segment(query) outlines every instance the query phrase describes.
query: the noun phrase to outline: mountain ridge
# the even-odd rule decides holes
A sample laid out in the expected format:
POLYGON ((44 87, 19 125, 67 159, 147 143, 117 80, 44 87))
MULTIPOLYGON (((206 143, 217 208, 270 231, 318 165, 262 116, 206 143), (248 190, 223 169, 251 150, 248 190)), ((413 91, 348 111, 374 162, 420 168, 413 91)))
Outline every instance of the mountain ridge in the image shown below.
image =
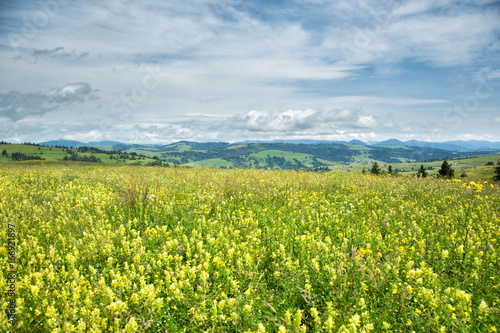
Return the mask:
POLYGON ((161 151, 203 150, 201 151, 216 149, 222 147, 257 143, 261 144, 266 143, 280 143, 310 145, 325 144, 348 144, 368 147, 373 146, 388 146, 411 147, 417 147, 439 149, 450 151, 485 149, 500 149, 500 141, 495 142, 483 140, 459 140, 439 142, 414 140, 402 141, 394 138, 388 140, 371 142, 367 143, 360 140, 343 141, 325 140, 249 140, 231 143, 222 141, 212 141, 202 142, 183 140, 167 144, 149 144, 125 143, 117 141, 97 141, 85 142, 73 140, 53 140, 42 142, 39 145, 76 147, 83 146, 110 146, 114 147, 145 146, 162 147, 161 151))

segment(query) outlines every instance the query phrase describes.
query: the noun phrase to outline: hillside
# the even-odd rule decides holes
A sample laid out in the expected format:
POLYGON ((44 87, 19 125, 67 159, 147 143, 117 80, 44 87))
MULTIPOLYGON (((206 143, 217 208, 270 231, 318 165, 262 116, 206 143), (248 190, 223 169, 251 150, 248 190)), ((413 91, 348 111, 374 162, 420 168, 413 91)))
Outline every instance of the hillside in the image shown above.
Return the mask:
POLYGON ((224 143, 197 143, 185 141, 162 146, 140 145, 119 145, 112 148, 129 153, 133 152, 151 157, 155 155, 169 163, 175 163, 193 166, 216 167, 259 168, 286 169, 304 169, 318 167, 349 166, 354 165, 368 165, 374 162, 383 163, 409 163, 441 160, 475 155, 500 153, 500 150, 466 150, 452 151, 428 147, 419 147, 395 146, 388 143, 384 145, 371 145, 332 143, 318 143, 302 144, 281 142, 239 143, 232 144, 224 143))
MULTIPOLYGON (((500 157, 495 154, 500 150, 466 150, 452 151, 428 147, 406 146, 395 146, 400 141, 393 140, 374 145, 347 143, 324 143, 257 142, 249 143, 208 142, 204 143, 182 141, 167 145, 153 145, 125 144, 112 141, 102 142, 95 142, 89 147, 75 141, 55 141, 51 143, 60 143, 77 144, 71 148, 57 145, 17 144, 0 144, 0 150, 7 153, 0 156, 0 163, 11 163, 22 160, 65 161, 93 162, 111 164, 150 165, 183 165, 193 167, 275 169, 286 170, 338 170, 360 172, 364 168, 369 170, 372 163, 378 162, 384 170, 390 165, 400 173, 412 174, 423 164, 432 173, 436 173, 442 160, 452 160, 460 172, 466 171, 473 174, 474 170, 465 170, 468 168, 482 166, 487 162, 472 162, 471 157, 480 155, 489 161, 495 161, 500 157)), ((490 171, 484 170, 488 176, 490 171)))
POLYGON ((51 147, 34 144, 10 144, 2 143, 0 146, 0 163, 32 163, 33 161, 42 163, 65 162, 87 162, 111 164, 142 165, 140 166, 155 165, 166 166, 166 162, 162 161, 157 157, 150 157, 134 153, 130 153, 111 150, 105 150, 93 147, 87 147, 83 146, 76 148, 71 148, 60 146, 51 147))
MULTIPOLYGON (((455 172, 455 178, 467 180, 473 180, 490 181, 494 175, 494 166, 500 158, 500 154, 489 154, 487 155, 478 155, 447 159, 450 165, 455 172), (460 177, 464 172, 468 177, 460 177), (488 163, 493 163, 494 165, 486 165, 488 163)), ((412 176, 416 176, 418 170, 422 164, 428 173, 428 177, 436 177, 443 160, 434 160, 436 161, 422 162, 386 163, 379 163, 383 175, 390 165, 394 171, 401 175, 412 176)), ((361 173, 364 168, 366 173, 370 172, 371 165, 358 164, 356 165, 339 165, 330 167, 330 170, 353 173, 361 173)))

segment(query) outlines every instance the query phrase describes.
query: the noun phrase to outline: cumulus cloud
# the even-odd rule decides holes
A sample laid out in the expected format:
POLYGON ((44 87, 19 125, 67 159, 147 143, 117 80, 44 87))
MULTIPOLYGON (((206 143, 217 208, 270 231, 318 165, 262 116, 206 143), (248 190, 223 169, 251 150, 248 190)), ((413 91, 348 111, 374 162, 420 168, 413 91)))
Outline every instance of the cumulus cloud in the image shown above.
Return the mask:
POLYGON ((254 132, 264 132, 285 133, 324 130, 333 126, 335 122, 344 122, 349 120, 354 121, 358 112, 357 110, 342 110, 318 111, 309 109, 303 110, 290 110, 280 112, 252 111, 245 114, 239 114, 225 118, 214 123, 215 127, 222 127, 228 130, 240 130, 254 132))
POLYGON ((311 138, 329 140, 335 139, 358 138, 365 133, 376 131, 393 131, 399 129, 391 114, 384 117, 366 114, 360 109, 345 109, 315 110, 311 109, 299 110, 288 109, 280 112, 258 111, 254 110, 243 114, 238 114, 217 119, 209 118, 202 122, 198 122, 189 125, 194 131, 202 129, 205 133, 218 133, 226 141, 228 137, 252 139, 258 138, 263 139, 304 138, 311 138))
MULTIPOLYGON (((29 121, 42 119, 48 131, 25 128, 25 140, 30 141, 34 132, 60 137, 117 139, 128 142, 159 142, 179 139, 206 140, 228 140, 314 136, 324 138, 366 138, 378 135, 428 133, 426 124, 406 126, 408 122, 424 118, 440 124, 449 101, 462 102, 466 96, 474 96, 476 82, 470 82, 471 74, 482 70, 482 78, 490 81, 481 94, 492 94, 488 99, 481 99, 475 116, 489 119, 492 125, 499 99, 496 81, 500 76, 497 59, 500 48, 497 34, 500 29, 498 0, 463 1, 459 0, 354 0, 297 0, 283 1, 203 0, 133 2, 120 0, 107 2, 93 0, 69 2, 60 6, 45 26, 38 25, 32 35, 26 35, 27 27, 34 24, 32 18, 41 10, 38 3, 6 1, 0 26, 0 73, 0 116, 5 126, 17 127, 19 133, 29 121), (162 69, 161 79, 153 86, 148 67, 154 64, 162 69), (452 87, 444 78, 453 70, 461 87, 452 87), (14 33, 24 41, 15 47, 9 37, 14 33), (111 112, 118 102, 124 113, 111 112), (91 87, 100 87, 99 98, 91 87), (65 81, 82 83, 65 85, 65 81)), ((463 126, 480 131, 479 126, 463 121, 463 126)))
POLYGON ((8 119, 12 121, 17 121, 32 116, 39 116, 58 109, 62 107, 77 103, 82 103, 97 98, 96 91, 92 89, 88 83, 79 82, 77 83, 71 83, 59 88, 54 88, 44 92, 40 92, 24 93, 16 91, 12 91, 5 93, 0 93, 0 117, 8 119))
MULTIPOLYGON (((417 139, 431 141, 442 141, 462 138, 461 134, 451 133, 444 125, 431 120, 402 123, 394 120, 391 114, 382 117, 367 113, 359 109, 342 109, 325 111, 305 110, 288 110, 280 112, 252 111, 244 114, 222 117, 199 114, 172 118, 161 122, 136 120, 126 123, 114 121, 113 117, 86 121, 67 119, 40 122, 30 117, 18 122, 8 121, 0 122, 0 130, 4 140, 19 142, 30 140, 38 142, 59 138, 84 142, 104 140, 114 140, 129 143, 143 143, 164 144, 182 140, 201 141, 222 141, 237 142, 247 140, 274 140, 293 139, 338 140, 346 141, 357 139, 365 142, 395 138, 402 140, 417 139)), ((470 135, 487 138, 480 132, 471 132, 470 135)), ((494 140, 496 136, 486 137, 494 140)), ((498 116, 496 122, 500 123, 498 116)))

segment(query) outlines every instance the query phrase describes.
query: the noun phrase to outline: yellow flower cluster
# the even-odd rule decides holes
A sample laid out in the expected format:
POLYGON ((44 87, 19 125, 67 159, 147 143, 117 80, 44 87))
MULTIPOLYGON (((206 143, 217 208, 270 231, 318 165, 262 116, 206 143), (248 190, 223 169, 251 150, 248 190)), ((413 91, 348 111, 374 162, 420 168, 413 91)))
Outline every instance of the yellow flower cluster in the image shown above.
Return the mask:
MULTIPOLYGON (((344 173, 313 173, 292 171, 155 168, 124 166, 15 166, 0 166, 0 202, 1 238, 7 240, 7 223, 16 227, 16 321, 11 328, 19 331, 62 332, 170 332, 185 331, 302 332, 495 331, 500 321, 498 299, 500 291, 499 268, 500 205, 498 185, 399 177, 377 177, 344 173)), ((5 313, 10 300, 5 292, 0 294, 0 331, 7 331, 11 325, 5 313)), ((0 270, 0 288, 9 289, 7 270, 0 270)), ((1 267, 8 267, 8 251, 4 245, 0 250, 1 267)))

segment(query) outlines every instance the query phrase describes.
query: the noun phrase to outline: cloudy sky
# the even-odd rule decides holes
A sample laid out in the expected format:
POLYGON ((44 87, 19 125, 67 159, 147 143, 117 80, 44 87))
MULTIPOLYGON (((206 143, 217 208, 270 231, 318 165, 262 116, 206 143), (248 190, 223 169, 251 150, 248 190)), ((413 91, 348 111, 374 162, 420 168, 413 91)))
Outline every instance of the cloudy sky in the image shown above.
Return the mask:
POLYGON ((436 141, 471 139, 500 140, 500 1, 486 0, 289 0, 196 0, 96 1, 43 0, 37 1, 0 0, 0 139, 15 142, 66 139, 83 141, 114 140, 132 143, 168 143, 181 140, 214 141, 268 140, 275 139, 359 140, 372 141, 392 138, 436 141))

